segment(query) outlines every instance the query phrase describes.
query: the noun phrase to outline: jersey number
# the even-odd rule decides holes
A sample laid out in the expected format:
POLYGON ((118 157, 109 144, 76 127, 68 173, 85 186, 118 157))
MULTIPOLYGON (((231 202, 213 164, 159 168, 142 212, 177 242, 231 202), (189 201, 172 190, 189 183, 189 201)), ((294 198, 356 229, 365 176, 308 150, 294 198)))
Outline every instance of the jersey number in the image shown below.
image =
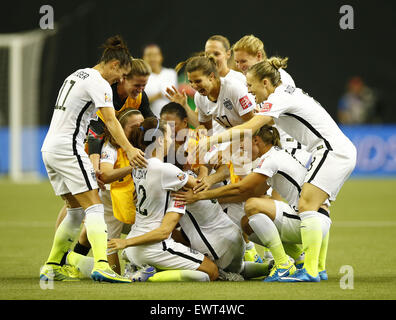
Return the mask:
POLYGON ((231 128, 232 126, 227 116, 228 115, 223 115, 220 117, 216 117, 215 120, 222 126, 226 128, 231 128))
POLYGON ((147 216, 148 214, 147 209, 142 210, 141 208, 143 204, 146 199, 146 191, 142 185, 139 185, 138 190, 139 197, 141 194, 141 199, 138 205, 137 211, 142 215, 147 216))
POLYGON ((55 105, 55 109, 59 109, 60 110, 65 111, 66 108, 64 106, 66 100, 71 90, 75 83, 75 81, 73 80, 65 80, 60 91, 55 105), (67 87, 66 92, 65 90, 66 86, 67 87), (61 100, 63 102, 60 104, 61 100), (64 91, 65 93, 63 96, 64 91))

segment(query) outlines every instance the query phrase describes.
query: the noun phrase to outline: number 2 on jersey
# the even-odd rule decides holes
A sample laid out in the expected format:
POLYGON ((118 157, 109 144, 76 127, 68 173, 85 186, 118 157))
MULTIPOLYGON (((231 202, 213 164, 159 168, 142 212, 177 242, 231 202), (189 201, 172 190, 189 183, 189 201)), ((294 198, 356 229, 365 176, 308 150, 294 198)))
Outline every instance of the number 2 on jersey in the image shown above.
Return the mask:
POLYGON ((65 80, 60 91, 55 105, 55 109, 59 109, 63 111, 65 111, 66 108, 64 106, 66 100, 71 90, 75 83, 75 81, 73 80, 65 80), (59 104, 62 99, 64 99, 63 100, 62 104, 59 104), (65 92, 65 93, 64 98, 63 96, 64 90, 65 92), (66 92, 65 90, 66 86, 67 87, 66 92))
POLYGON ((147 209, 142 210, 141 208, 143 204, 146 199, 146 192, 145 188, 141 185, 139 185, 138 190, 138 197, 141 196, 141 199, 138 205, 137 212, 138 210, 139 214, 146 216, 148 215, 147 209))

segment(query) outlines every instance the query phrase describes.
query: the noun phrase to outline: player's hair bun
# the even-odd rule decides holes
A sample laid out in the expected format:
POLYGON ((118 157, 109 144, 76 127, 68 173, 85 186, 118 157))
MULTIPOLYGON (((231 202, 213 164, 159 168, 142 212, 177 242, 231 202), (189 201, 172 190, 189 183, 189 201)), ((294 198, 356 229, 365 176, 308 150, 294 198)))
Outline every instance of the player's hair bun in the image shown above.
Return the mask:
POLYGON ((115 35, 115 36, 108 38, 102 46, 106 51, 106 49, 110 49, 117 50, 124 49, 128 50, 127 46, 125 42, 120 35, 115 35))
POLYGON ((120 61, 120 66, 131 65, 131 56, 128 48, 123 38, 119 35, 115 35, 115 36, 108 38, 101 47, 105 49, 104 50, 100 62, 106 63, 112 60, 116 60, 120 61))

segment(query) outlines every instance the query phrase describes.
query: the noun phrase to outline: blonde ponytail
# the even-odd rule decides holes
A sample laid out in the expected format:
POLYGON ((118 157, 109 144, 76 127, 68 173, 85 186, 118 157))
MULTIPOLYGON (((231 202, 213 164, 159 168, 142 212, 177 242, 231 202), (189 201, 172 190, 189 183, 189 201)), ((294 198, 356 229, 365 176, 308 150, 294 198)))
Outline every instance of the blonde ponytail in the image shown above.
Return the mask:
POLYGON ((248 69, 248 73, 252 72, 260 81, 267 77, 271 82, 273 86, 278 86, 281 80, 280 77, 279 68, 283 68, 283 69, 287 67, 288 57, 284 58, 278 57, 272 57, 254 65, 248 69))

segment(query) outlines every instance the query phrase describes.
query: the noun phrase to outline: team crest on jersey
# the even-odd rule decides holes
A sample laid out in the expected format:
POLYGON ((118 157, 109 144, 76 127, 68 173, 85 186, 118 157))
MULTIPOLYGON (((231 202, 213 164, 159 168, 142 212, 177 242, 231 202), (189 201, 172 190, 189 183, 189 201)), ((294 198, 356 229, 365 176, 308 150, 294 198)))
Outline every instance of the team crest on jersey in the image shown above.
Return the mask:
POLYGON ((111 96, 106 93, 105 94, 105 100, 104 98, 105 102, 111 102, 112 101, 111 96))
POLYGON ((109 159, 110 157, 110 156, 106 151, 102 151, 101 154, 101 158, 104 159, 109 159))
POLYGON ((239 99, 239 101, 241 105, 244 110, 252 106, 252 102, 250 100, 247 95, 239 99))
POLYGON ((270 111, 272 107, 272 103, 266 102, 260 105, 260 112, 268 112, 270 111))
POLYGON ((228 110, 232 110, 233 106, 232 102, 227 98, 225 98, 223 102, 224 108, 225 106, 228 110))
POLYGON ((177 178, 181 181, 183 181, 185 179, 186 175, 185 173, 179 173, 178 175, 177 173, 177 178))

